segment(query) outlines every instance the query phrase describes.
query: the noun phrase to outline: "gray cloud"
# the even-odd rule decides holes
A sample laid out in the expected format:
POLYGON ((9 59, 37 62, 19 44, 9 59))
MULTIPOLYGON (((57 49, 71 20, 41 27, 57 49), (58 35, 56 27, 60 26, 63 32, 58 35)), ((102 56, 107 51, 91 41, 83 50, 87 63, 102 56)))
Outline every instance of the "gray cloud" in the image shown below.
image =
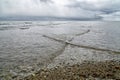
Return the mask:
MULTIPOLYGON (((113 0, 115 1, 111 0, 100 0, 102 1, 98 0, 93 0, 95 1, 97 2, 90 2, 87 0, 83 0, 79 1, 77 0, 75 1, 71 4, 67 5, 69 7, 74 7, 74 8, 78 7, 82 8, 86 10, 95 11, 99 11, 103 12, 107 14, 112 13, 119 11, 120 11, 120 1, 118 0, 113 0)), ((91 0, 91 1, 92 1, 92 0, 91 0)))
POLYGON ((116 12, 109 14, 101 14, 102 18, 103 16, 103 20, 105 20, 116 21, 120 21, 120 11, 117 12, 116 12))
POLYGON ((104 19, 106 20, 114 18, 114 20, 119 20, 120 12, 120 0, 0 0, 0 16, 47 16, 51 17, 68 18, 85 19, 101 19, 99 20, 104 19))
POLYGON ((40 0, 40 2, 51 3, 55 3, 51 0, 40 0))

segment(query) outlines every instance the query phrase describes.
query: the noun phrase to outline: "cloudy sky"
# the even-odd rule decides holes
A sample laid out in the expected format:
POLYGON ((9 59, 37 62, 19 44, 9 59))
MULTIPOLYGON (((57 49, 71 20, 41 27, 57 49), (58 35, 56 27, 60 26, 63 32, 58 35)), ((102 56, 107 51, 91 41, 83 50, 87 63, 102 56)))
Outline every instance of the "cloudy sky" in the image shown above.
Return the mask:
POLYGON ((0 17, 7 16, 45 16, 56 17, 67 18, 71 18, 88 19, 97 19, 95 18, 102 20, 120 20, 120 0, 0 0, 0 17))

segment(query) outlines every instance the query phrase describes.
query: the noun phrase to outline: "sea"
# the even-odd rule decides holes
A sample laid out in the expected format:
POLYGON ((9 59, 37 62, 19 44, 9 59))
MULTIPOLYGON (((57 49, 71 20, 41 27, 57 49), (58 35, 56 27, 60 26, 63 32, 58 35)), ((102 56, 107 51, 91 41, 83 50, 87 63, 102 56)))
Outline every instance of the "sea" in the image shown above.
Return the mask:
MULTIPOLYGON (((44 67, 46 67, 53 62, 54 59, 59 56, 65 51, 65 47, 66 47, 64 43, 68 43, 77 45, 80 47, 90 49, 105 51, 107 51, 111 53, 120 53, 120 22, 118 21, 0 21, 0 80, 11 80, 19 76, 20 78, 31 74, 39 70, 44 67)), ((109 59, 114 58, 114 56, 110 56, 109 59)), ((116 58, 119 60, 120 56, 116 58)), ((69 47, 69 49, 70 49, 74 47, 69 47)))

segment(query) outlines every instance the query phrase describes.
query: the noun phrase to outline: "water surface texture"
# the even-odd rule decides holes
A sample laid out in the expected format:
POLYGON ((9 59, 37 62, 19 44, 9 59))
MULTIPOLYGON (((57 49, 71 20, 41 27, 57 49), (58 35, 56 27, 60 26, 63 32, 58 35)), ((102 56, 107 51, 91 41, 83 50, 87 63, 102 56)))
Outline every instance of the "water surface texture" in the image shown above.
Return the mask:
POLYGON ((120 62, 120 22, 103 22, 95 21, 87 22, 62 21, 57 21, 53 22, 49 21, 40 21, 42 22, 36 21, 4 21, 0 22, 0 79, 4 80, 5 79, 12 79, 12 77, 18 76, 23 77, 44 67, 52 67, 56 65, 59 65, 59 63, 70 63, 81 62, 85 60, 103 61, 106 60, 119 60, 120 62))

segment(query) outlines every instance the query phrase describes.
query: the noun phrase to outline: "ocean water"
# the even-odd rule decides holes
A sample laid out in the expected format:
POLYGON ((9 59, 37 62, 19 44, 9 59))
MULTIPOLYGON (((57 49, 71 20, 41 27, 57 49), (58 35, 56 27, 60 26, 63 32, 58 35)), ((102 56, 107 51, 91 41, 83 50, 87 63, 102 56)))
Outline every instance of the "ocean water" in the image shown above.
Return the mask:
MULTIPOLYGON (((30 74, 31 73, 36 71, 48 65, 53 62, 54 59, 62 54, 62 51, 65 51, 65 46, 64 42, 68 42, 77 45, 83 46, 82 48, 86 49, 84 50, 86 51, 82 51, 82 53, 86 52, 89 49, 99 50, 103 51, 107 51, 113 54, 113 53, 120 53, 120 22, 114 22, 90 21, 1 21, 0 24, 0 78, 3 80, 7 78, 7 79, 11 79, 11 77, 18 76, 22 77, 30 74)), ((110 55, 109 59, 115 59, 119 60, 120 56, 119 54, 115 55, 117 56, 110 55)), ((79 50, 76 50, 76 52, 80 52, 79 50)), ((71 48, 73 47, 69 47, 69 51, 71 48)), ((71 55, 74 55, 74 51, 73 54, 71 55)), ((76 56, 79 55, 78 53, 76 56)), ((87 56, 90 57, 92 56, 87 56)))

